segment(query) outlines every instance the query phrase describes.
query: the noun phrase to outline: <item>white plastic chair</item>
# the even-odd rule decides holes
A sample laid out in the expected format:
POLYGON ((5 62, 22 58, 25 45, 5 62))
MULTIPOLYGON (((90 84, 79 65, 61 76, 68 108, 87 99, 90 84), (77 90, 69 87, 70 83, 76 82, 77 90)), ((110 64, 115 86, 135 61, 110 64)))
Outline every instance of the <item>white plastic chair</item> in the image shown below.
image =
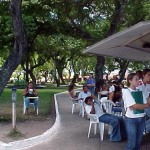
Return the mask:
POLYGON ((106 111, 106 113, 111 114, 113 114, 112 109, 113 106, 115 106, 115 103, 112 101, 107 99, 107 97, 102 97, 104 98, 101 98, 100 102, 101 100, 101 104, 106 111))
POLYGON ((79 106, 80 107, 80 111, 79 116, 80 114, 83 118, 84 116, 84 102, 77 99, 75 99, 70 96, 70 98, 72 102, 72 115, 76 109, 76 106, 79 106))
MULTIPOLYGON (((101 108, 103 105, 104 110, 105 108, 106 113, 110 114, 114 114, 112 111, 112 107, 116 105, 115 104, 113 101, 107 99, 109 98, 106 97, 104 97, 100 99, 101 104, 101 108)), ((109 135, 112 131, 112 128, 109 124, 108 126, 108 133, 109 135)))
MULTIPOLYGON (((23 113, 24 115, 26 111, 25 98, 26 97, 23 97, 24 102, 23 107, 23 113)), ((27 98, 34 99, 39 99, 39 97, 29 97, 27 98)), ((33 105, 35 111, 34 102, 30 102, 30 105, 33 105)), ((36 112, 38 116, 39 111, 37 106, 37 110, 36 111, 38 112, 36 112)))
POLYGON ((94 135, 96 135, 97 127, 97 123, 99 126, 100 136, 100 140, 103 141, 104 129, 104 123, 100 122, 99 121, 99 117, 95 114, 88 114, 88 115, 90 119, 90 123, 88 133, 88 139, 90 137, 90 133, 92 125, 93 123, 94 127, 94 135))
POLYGON ((117 105, 112 101, 107 99, 109 98, 105 97, 104 97, 100 99, 100 103, 101 102, 103 106, 106 111, 106 113, 113 114, 118 116, 122 116, 122 112, 116 112, 112 111, 112 107, 117 105))

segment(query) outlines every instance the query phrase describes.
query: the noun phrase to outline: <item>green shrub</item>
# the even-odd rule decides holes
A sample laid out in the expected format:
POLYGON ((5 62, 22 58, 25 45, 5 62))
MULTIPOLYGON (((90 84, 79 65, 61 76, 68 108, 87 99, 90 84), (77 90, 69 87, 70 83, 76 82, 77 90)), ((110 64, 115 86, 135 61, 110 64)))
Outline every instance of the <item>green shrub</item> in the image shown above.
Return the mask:
POLYGON ((15 80, 14 86, 18 88, 24 88, 28 85, 27 84, 25 80, 17 80, 16 82, 15 80))
POLYGON ((82 81, 77 84, 81 85, 84 85, 85 83, 85 81, 82 81))

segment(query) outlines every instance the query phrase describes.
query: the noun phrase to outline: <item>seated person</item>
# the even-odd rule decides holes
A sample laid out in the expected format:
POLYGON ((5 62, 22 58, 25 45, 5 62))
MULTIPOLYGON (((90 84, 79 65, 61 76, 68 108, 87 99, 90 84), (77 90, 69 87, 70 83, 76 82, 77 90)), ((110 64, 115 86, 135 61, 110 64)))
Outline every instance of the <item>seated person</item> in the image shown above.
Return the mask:
POLYGON ((117 106, 113 106, 112 111, 117 112, 122 112, 121 102, 122 96, 122 90, 120 86, 114 85, 113 84, 114 88, 110 93, 109 91, 108 99, 113 101, 116 105, 117 106))
POLYGON ((33 99, 29 99, 28 97, 37 97, 38 94, 37 93, 36 89, 34 87, 32 82, 29 82, 26 88, 24 89, 23 94, 23 95, 25 99, 26 113, 27 116, 28 114, 29 104, 32 103, 34 103, 35 113, 35 115, 37 115, 38 101, 38 99, 37 98, 33 99))
POLYGON ((85 105, 85 110, 87 114, 95 114, 99 117, 99 121, 110 125, 112 126, 112 131, 110 135, 110 141, 121 141, 121 140, 126 138, 126 130, 124 121, 122 117, 117 116, 105 113, 104 112, 101 108, 97 103, 93 102, 93 98, 90 96, 89 96, 85 98, 85 102, 86 106, 85 105))
POLYGON ((73 83, 69 85, 68 88, 69 95, 74 99, 71 100, 77 100, 78 99, 77 92, 76 94, 74 90, 75 84, 74 85, 73 83))
POLYGON ((104 97, 108 97, 108 87, 106 83, 105 82, 102 86, 99 94, 100 94, 100 98, 104 97))
POLYGON ((88 86, 87 85, 83 85, 83 90, 79 93, 78 98, 80 100, 84 101, 86 97, 91 96, 94 98, 96 97, 88 90, 88 86))

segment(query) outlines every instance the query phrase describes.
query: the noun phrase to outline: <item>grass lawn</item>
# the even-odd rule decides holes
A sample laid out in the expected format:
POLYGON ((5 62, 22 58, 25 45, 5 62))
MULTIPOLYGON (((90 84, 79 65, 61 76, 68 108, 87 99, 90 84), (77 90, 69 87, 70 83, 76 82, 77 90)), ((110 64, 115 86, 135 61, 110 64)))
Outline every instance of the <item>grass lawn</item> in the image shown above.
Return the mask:
MULTIPOLYGON (((49 88, 37 89, 37 90, 39 98, 39 115, 35 117, 36 116, 32 115, 32 112, 34 112, 33 107, 34 106, 30 105, 29 112, 31 112, 31 115, 27 116, 23 115, 23 97, 22 95, 23 89, 17 89, 17 98, 16 107, 17 121, 34 120, 43 120, 48 116, 51 111, 52 106, 53 102, 53 97, 55 93, 57 93, 62 92, 67 90, 67 87, 47 87, 49 88)), ((11 122, 12 107, 11 94, 11 89, 5 88, 1 96, 0 97, 0 122, 11 122)))

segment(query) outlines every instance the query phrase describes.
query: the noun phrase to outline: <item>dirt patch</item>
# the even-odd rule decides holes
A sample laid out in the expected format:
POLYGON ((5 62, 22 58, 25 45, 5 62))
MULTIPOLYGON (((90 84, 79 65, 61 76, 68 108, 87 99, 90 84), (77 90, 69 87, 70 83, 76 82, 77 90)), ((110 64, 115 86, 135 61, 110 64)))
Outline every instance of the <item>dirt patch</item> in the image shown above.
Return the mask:
MULTIPOLYGON (((0 123, 0 141, 4 142, 4 143, 9 143, 9 142, 18 141, 18 140, 26 139, 31 137, 37 136, 43 133, 52 127, 55 121, 55 107, 54 107, 54 102, 51 109, 50 109, 51 110, 48 115, 46 117, 43 117, 43 119, 40 119, 40 120, 36 119, 36 117, 39 117, 39 116, 34 116, 32 114, 29 116, 28 117, 32 117, 33 118, 33 120, 27 120, 23 122, 18 122, 16 123, 16 127, 18 131, 20 131, 23 135, 22 137, 18 137, 16 138, 15 137, 13 138, 8 136, 8 134, 10 133, 10 131, 12 131, 12 124, 11 123, 5 123, 5 122, 2 123, 2 122, 0 123), (35 117, 35 119, 33 117, 35 117)), ((24 116, 27 117, 27 116, 24 116)), ((41 118, 41 116, 40 117, 41 118)))

